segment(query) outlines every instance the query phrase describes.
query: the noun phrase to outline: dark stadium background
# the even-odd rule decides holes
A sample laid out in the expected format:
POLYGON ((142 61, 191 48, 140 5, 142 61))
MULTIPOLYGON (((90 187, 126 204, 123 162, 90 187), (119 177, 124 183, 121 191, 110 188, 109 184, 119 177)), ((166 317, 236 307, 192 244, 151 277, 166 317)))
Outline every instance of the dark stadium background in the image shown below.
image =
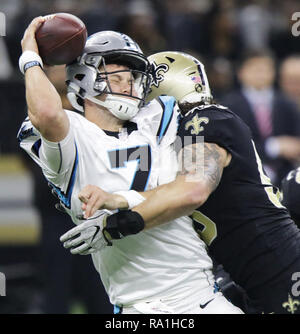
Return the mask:
MULTIPOLYGON (((103 30, 116 30, 126 33, 138 42, 146 55, 165 50, 187 51, 204 61, 214 97, 218 100, 237 87, 236 69, 239 61, 246 52, 268 50, 274 55, 277 70, 281 63, 287 56, 300 53, 300 37, 292 35, 292 27, 296 22, 291 20, 293 13, 300 11, 300 0, 268 0, 262 1, 222 0, 83 0, 0 0, 0 11, 6 16, 6 35, 0 38, 0 267, 0 271, 6 275, 7 281, 6 297, 0 297, 0 313, 43 313, 43 283, 41 277, 41 210, 50 205, 44 189, 34 197, 39 188, 33 186, 33 177, 38 171, 33 172, 20 150, 16 138, 17 131, 26 114, 24 83, 18 68, 18 59, 21 53, 20 42, 25 28, 35 16, 59 12, 68 12, 79 16, 86 24, 89 34, 103 30)), ((78 299, 75 288, 72 293, 70 313, 83 313, 88 311, 78 299)), ((98 313, 105 313, 106 309, 100 309, 98 313)), ((274 85, 278 86, 277 78, 274 85)))

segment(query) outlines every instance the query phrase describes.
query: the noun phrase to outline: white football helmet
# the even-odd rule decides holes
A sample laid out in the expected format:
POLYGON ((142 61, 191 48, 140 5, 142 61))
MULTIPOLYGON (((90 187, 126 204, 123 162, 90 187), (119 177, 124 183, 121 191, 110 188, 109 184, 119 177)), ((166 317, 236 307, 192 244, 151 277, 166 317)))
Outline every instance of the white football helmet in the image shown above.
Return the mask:
POLYGON ((151 65, 151 81, 150 92, 147 98, 147 102, 160 95, 169 95, 174 97, 179 104, 188 103, 203 102, 203 104, 211 104, 213 98, 210 89, 204 66, 201 62, 192 56, 181 52, 171 52, 167 51, 154 54, 148 57, 151 65))
MULTIPOLYGON (((124 34, 112 31, 104 31, 93 34, 89 37, 84 48, 83 53, 77 60, 66 67, 66 82, 68 87, 68 91, 67 95, 70 102, 75 109, 84 114, 83 99, 88 99, 97 104, 105 107, 116 117, 123 120, 128 120, 134 117, 140 108, 145 102, 145 97, 148 91, 150 83, 150 66, 148 61, 137 44, 131 38, 124 34), (131 92, 128 94, 117 93, 112 91, 107 75, 115 72, 106 72, 106 64, 117 64, 127 66, 134 79, 131 85, 131 92), (106 94, 106 99, 101 101, 95 97, 106 94), (137 95, 132 95, 133 89, 137 95)), ((124 70, 117 72, 126 72, 124 70)))

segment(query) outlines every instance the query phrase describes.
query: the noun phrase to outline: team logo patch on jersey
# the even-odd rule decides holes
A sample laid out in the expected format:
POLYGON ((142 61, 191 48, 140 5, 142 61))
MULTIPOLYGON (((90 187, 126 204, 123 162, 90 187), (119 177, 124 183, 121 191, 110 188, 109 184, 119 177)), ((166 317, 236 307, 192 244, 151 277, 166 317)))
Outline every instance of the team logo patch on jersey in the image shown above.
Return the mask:
POLYGON ((300 304, 300 302, 299 301, 294 299, 289 295, 288 296, 288 301, 283 303, 282 306, 283 308, 287 308, 285 309, 290 313, 294 314, 300 304))
POLYGON ((24 140, 28 138, 29 137, 34 136, 38 136, 34 133, 33 128, 34 127, 29 127, 28 129, 28 124, 25 124, 20 130, 17 136, 18 141, 19 143, 24 140))
POLYGON ((207 117, 200 117, 199 119, 198 115, 196 115, 191 119, 193 120, 188 121, 185 125, 185 130, 187 130, 191 127, 192 127, 191 132, 192 135, 197 135, 204 130, 204 127, 200 125, 203 124, 201 123, 208 124, 209 122, 209 118, 207 117))
POLYGON ((169 66, 167 64, 163 63, 158 65, 154 62, 152 62, 151 65, 151 86, 154 85, 157 89, 159 86, 160 82, 162 82, 164 78, 162 74, 159 74, 161 71, 165 73, 169 70, 169 66))

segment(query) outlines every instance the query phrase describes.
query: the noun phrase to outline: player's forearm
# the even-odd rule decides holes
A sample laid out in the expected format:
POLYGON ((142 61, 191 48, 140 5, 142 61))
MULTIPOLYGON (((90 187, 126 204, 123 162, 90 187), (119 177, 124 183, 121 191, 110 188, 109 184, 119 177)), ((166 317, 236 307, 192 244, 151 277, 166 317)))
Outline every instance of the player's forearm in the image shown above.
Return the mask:
MULTIPOLYGON (((149 190, 148 190, 144 192, 138 192, 146 199, 150 198, 152 195, 156 193, 158 188, 157 188, 149 190)), ((162 187, 164 186, 160 186, 159 188, 162 187)))
POLYGON ((56 90, 43 71, 40 67, 36 66, 27 70, 25 74, 26 96, 29 117, 34 126, 38 129, 45 138, 51 141, 60 141, 66 136, 68 129, 68 119, 63 110, 60 97, 56 90))
POLYGON ((128 209, 128 203, 126 199, 122 196, 115 194, 111 195, 113 196, 108 197, 103 208, 106 209, 110 210, 121 209, 128 209))
POLYGON ((45 22, 46 18, 44 17, 36 17, 30 24, 25 31, 23 38, 21 42, 23 52, 19 60, 21 72, 25 74, 26 98, 28 109, 28 114, 33 125, 39 130, 43 137, 50 141, 57 142, 65 138, 69 129, 69 122, 66 113, 63 111, 60 97, 55 89, 41 68, 36 64, 38 63, 42 67, 42 60, 39 56, 39 52, 35 36, 37 29, 45 22), (30 63, 34 63, 33 66, 25 68, 26 64, 30 63))
POLYGON ((182 216, 191 214, 193 210, 202 205, 216 188, 221 180, 223 168, 230 163, 231 156, 224 149, 213 143, 206 143, 203 145, 200 143, 187 146, 182 150, 179 161, 184 161, 181 172, 181 175, 177 176, 176 180, 170 183, 155 189, 145 201, 134 209, 142 216, 145 222, 145 228, 150 228, 182 216))
POLYGON ((104 233, 107 240, 115 240, 120 239, 129 235, 133 235, 145 230, 155 227, 177 218, 191 214, 195 208, 204 203, 207 198, 204 194, 207 193, 200 182, 189 182, 186 177, 181 175, 173 182, 161 186, 152 191, 151 194, 147 200, 136 206, 134 206, 132 210, 121 210, 118 212, 108 216, 105 221, 104 233))
POLYGON ((47 110, 49 114, 60 111, 62 109, 62 105, 60 97, 56 90, 45 74, 43 70, 38 66, 33 67, 28 69, 25 74, 26 98, 27 104, 31 114, 29 116, 37 118, 41 115, 43 111, 47 110))
MULTIPOLYGON (((198 182, 188 182, 185 176, 179 176, 176 180, 168 184, 160 186, 152 191, 148 193, 148 199, 131 210, 138 212, 143 218, 145 222, 145 230, 162 224, 185 215, 190 215, 193 211, 195 209, 204 203, 208 195, 205 185, 198 182)), ((143 193, 144 198, 146 193, 143 193)))

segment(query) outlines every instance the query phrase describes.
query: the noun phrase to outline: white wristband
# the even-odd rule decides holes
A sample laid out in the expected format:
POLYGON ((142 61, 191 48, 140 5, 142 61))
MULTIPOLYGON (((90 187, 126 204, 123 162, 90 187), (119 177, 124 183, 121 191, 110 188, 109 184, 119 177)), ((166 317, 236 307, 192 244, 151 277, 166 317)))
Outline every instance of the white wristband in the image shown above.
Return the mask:
POLYGON ((27 50, 23 52, 19 59, 19 68, 22 74, 24 74, 25 73, 24 68, 27 63, 34 62, 38 62, 42 69, 43 67, 43 62, 41 58, 36 52, 28 50, 27 50))
POLYGON ((127 200, 128 204, 128 208, 131 209, 136 206, 143 202, 145 199, 142 195, 137 192, 133 190, 128 190, 130 191, 118 191, 113 193, 122 196, 127 200))

